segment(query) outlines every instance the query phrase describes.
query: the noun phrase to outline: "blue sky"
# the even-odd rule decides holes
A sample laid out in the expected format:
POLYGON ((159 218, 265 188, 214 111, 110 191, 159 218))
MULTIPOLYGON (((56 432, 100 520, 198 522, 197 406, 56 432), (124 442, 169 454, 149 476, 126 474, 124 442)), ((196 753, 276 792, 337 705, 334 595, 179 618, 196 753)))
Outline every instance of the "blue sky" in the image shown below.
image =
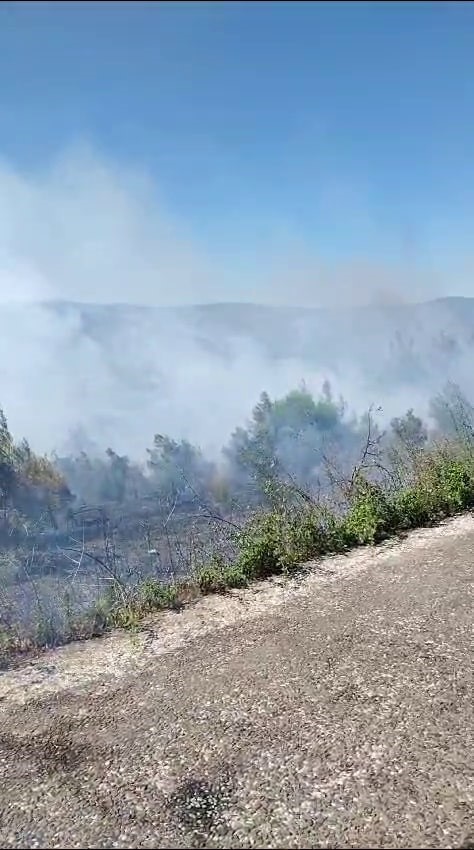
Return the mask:
MULTIPOLYGON (((430 275, 459 276, 457 290, 471 295, 470 281, 474 176, 474 4, 453 2, 335 3, 183 3, 7 2, 0 4, 0 155, 10 172, 23 181, 34 180, 69 150, 86 143, 102 163, 113 163, 116 170, 136 169, 150 176, 156 208, 174 222, 199 251, 228 269, 229 289, 222 297, 250 295, 240 277, 255 281, 269 268, 285 267, 284 286, 291 288, 292 259, 300 252, 305 270, 316 262, 348 266, 354 261, 395 270, 390 286, 396 289, 400 266, 428 270, 430 275), (285 258, 278 251, 286 244, 285 258)), ((12 237, 8 250, 22 241, 12 237)))

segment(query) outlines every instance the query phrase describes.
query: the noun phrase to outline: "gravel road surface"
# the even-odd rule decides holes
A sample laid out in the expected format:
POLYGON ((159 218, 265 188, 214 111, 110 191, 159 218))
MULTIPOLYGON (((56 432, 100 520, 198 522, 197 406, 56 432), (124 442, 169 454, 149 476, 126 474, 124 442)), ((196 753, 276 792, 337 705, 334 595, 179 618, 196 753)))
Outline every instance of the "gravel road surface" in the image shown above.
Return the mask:
POLYGON ((415 532, 401 542, 322 561, 297 580, 272 581, 222 597, 208 597, 178 613, 167 612, 137 636, 124 633, 56 650, 0 674, 0 847, 172 848, 212 847, 233 848, 447 848, 474 847, 473 805, 472 586, 474 559, 474 517, 463 515, 437 529, 415 532))

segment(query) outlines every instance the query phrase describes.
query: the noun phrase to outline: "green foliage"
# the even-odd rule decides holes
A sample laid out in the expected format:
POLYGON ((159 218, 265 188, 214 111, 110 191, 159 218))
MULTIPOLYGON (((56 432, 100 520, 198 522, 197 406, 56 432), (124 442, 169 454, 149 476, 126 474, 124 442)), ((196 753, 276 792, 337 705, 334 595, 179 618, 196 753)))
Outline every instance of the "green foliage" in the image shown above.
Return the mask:
POLYGON ((333 401, 329 385, 326 381, 322 395, 317 402, 304 386, 300 389, 291 391, 283 398, 270 403, 267 395, 265 407, 269 416, 265 418, 265 425, 271 424, 272 428, 277 432, 284 428, 289 428, 296 432, 305 427, 314 427, 321 431, 331 431, 338 425, 341 415, 341 411, 338 405, 333 401))
POLYGON ((455 513, 472 507, 474 503, 474 465, 472 455, 452 445, 426 451, 417 467, 415 480, 412 486, 395 493, 393 498, 394 510, 400 528, 411 528, 431 524, 455 513))
POLYGON ((285 529, 285 516, 275 511, 260 516, 248 525, 244 530, 240 538, 238 565, 244 575, 250 579, 261 578, 280 573, 283 567, 281 560, 282 541, 285 529))
POLYGON ((398 530, 407 530, 411 528, 421 527, 432 523, 436 517, 435 501, 431 496, 430 492, 426 487, 419 486, 406 489, 397 494, 394 499, 394 506, 395 514, 398 519, 398 530))
POLYGON ((151 612, 157 610, 176 607, 178 603, 178 589, 176 585, 170 584, 165 584, 155 579, 148 578, 140 585, 137 603, 139 608, 144 612, 151 612))
POLYGON ((261 578, 291 571, 304 561, 334 551, 342 551, 346 546, 343 523, 327 510, 308 505, 303 509, 287 511, 273 511, 263 515, 249 524, 241 535, 238 565, 249 579, 261 578))
POLYGON ((461 458, 440 456, 433 469, 433 476, 436 495, 439 506, 445 515, 450 515, 465 508, 470 507, 474 504, 474 487, 473 468, 468 458, 461 458))
POLYGON ((469 460, 437 455, 430 458, 416 483, 411 487, 389 495, 381 487, 360 477, 356 484, 348 511, 341 519, 327 511, 322 513, 316 508, 283 513, 276 511, 264 514, 249 524, 241 535, 238 566, 249 579, 263 578, 290 570, 306 560, 332 552, 343 551, 350 547, 377 543, 398 531, 430 523, 474 505, 474 469, 469 460))
POLYGON ((383 491, 381 487, 360 478, 357 484, 350 508, 343 522, 343 529, 347 545, 352 546, 367 544, 373 544, 384 539, 394 526, 394 513, 393 506, 383 491))
MULTIPOLYGON (((230 462, 233 477, 250 497, 250 501, 276 505, 275 496, 282 483, 291 481, 297 489, 316 482, 322 473, 322 454, 330 448, 336 449, 340 457, 344 454, 349 454, 360 440, 359 424, 356 420, 346 421, 344 401, 333 399, 329 383, 325 382, 320 397, 316 400, 304 385, 280 399, 272 400, 267 393, 262 393, 259 403, 255 407, 247 428, 237 428, 224 452, 230 462)), ((287 485, 285 493, 288 498, 289 489, 287 485)))
POLYGON ((199 589, 203 594, 212 593, 222 593, 232 588, 241 588, 247 586, 248 582, 247 577, 242 570, 239 565, 225 565, 220 558, 215 557, 208 566, 198 569, 196 577, 199 589))

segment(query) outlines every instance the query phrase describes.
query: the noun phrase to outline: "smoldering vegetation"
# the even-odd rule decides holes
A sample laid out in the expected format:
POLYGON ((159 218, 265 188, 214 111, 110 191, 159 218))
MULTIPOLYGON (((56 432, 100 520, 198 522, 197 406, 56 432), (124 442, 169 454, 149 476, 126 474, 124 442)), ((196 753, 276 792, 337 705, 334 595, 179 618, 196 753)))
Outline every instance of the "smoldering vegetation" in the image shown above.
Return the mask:
MULTIPOLYGON (((69 329, 62 339, 73 357, 71 326, 77 331, 77 375, 70 374, 71 410, 62 415, 63 446, 43 453, 17 436, 4 412, 0 424, 0 635, 5 648, 50 644, 101 632, 111 624, 134 625, 137 608, 128 603, 145 589, 144 611, 179 602, 188 584, 203 590, 224 588, 229 574, 237 587, 255 573, 232 565, 260 563, 256 575, 267 575, 319 551, 312 543, 287 544, 278 530, 278 553, 266 553, 274 526, 284 516, 285 528, 306 528, 311 517, 311 535, 321 536, 321 529, 350 517, 338 547, 377 540, 385 535, 359 499, 392 498, 408 492, 433 460, 472 451, 474 426, 468 365, 474 340, 474 303, 462 299, 408 307, 324 314, 229 305, 195 309, 166 316, 120 307, 97 308, 58 303, 22 309, 23 321, 46 314, 69 329), (102 442, 114 428, 124 438, 129 427, 130 454, 102 442), (271 393, 263 386, 245 412, 248 394, 237 394, 246 381, 254 388, 268 377, 271 393), (91 362, 102 367, 93 382, 94 404, 83 381, 91 362), (354 383, 354 399, 340 391, 346 368, 354 383), (180 381, 186 355, 193 380, 180 381), (136 442, 146 429, 150 436, 140 455, 136 442), (83 350, 95 352, 89 363, 80 361, 83 350), (238 420, 225 437, 230 412, 238 420), (129 356, 128 370, 117 370, 129 356), (382 406, 370 404, 378 395, 382 406), (202 440, 191 439, 194 428, 202 440), (179 422, 176 434, 168 426, 179 422)), ((428 523, 464 505, 451 500, 447 509, 405 506, 413 522, 428 523)), ((67 403, 50 373, 44 377, 51 396, 51 414, 67 403)), ((3 374, 10 370, 4 385, 11 386, 13 366, 4 361, 3 374)), ((56 333, 54 341, 61 371, 61 351, 56 333)), ((32 399, 37 401, 42 387, 32 386, 32 399)))

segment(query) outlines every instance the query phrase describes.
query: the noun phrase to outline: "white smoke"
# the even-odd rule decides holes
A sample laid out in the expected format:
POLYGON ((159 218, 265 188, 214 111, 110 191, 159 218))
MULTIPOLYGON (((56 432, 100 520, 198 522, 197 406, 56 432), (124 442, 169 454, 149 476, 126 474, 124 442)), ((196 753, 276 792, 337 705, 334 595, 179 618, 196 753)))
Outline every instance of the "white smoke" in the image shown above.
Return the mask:
MULTIPOLYGON (((156 431, 189 438, 210 451, 223 444, 236 424, 242 424, 263 389, 278 397, 303 381, 317 394, 325 378, 359 410, 372 402, 383 404, 392 416, 411 406, 425 407, 431 386, 414 387, 406 377, 382 389, 367 383, 367 364, 388 357, 389 327, 382 324, 371 337, 343 307, 357 302, 397 306, 417 296, 438 294, 443 284, 427 273, 399 263, 391 266, 356 259, 337 266, 324 263, 292 238, 256 264, 253 279, 240 287, 231 261, 225 265, 218 251, 211 257, 177 217, 167 210, 152 180, 81 150, 70 151, 48 169, 35 174, 21 175, 4 162, 0 167, 0 400, 16 437, 26 436, 39 451, 62 447, 78 428, 101 446, 141 456, 156 431), (315 325, 303 320, 292 329, 298 344, 317 336, 311 358, 281 340, 283 355, 278 361, 270 357, 261 339, 269 328, 257 326, 251 334, 229 326, 225 357, 216 352, 213 329, 200 330, 195 314, 191 319, 178 311, 155 311, 151 308, 249 300, 250 291, 255 302, 271 304, 334 305, 341 311, 328 338, 324 317, 315 325), (138 314, 131 308, 101 312, 93 334, 80 310, 65 306, 55 309, 43 303, 52 301, 102 305, 147 305, 150 311, 138 314)), ((447 318, 441 309, 433 327, 417 329, 421 348, 438 327, 443 328, 447 318)), ((459 370, 468 374, 466 357, 459 370)))

